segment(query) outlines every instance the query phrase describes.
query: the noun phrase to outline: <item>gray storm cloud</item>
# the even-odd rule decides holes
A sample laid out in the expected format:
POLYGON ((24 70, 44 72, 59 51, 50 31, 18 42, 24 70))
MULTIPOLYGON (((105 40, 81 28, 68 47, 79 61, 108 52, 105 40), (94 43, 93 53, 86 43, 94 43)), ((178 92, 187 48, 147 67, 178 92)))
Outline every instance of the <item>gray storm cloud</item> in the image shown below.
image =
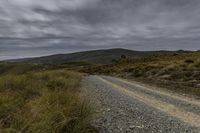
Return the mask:
POLYGON ((58 53, 62 53, 99 48, 123 47, 138 50, 161 50, 159 49, 174 50, 181 49, 196 50, 200 49, 200 1, 198 0, 0 0, 0 59, 15 58, 31 56, 37 56, 58 53))

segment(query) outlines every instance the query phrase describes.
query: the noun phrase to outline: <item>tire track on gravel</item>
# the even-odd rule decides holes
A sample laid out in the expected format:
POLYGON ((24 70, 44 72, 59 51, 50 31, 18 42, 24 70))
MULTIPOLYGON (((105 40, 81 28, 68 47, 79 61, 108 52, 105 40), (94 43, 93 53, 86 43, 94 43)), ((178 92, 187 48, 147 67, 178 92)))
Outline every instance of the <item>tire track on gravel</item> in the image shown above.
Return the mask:
MULTIPOLYGON (((97 78, 102 81, 106 84, 110 86, 114 89, 130 97, 132 97, 152 107, 168 114, 176 118, 177 118, 182 121, 189 124, 189 125, 200 128, 200 116, 191 112, 190 112, 180 109, 174 105, 172 104, 170 104, 160 101, 153 97, 147 95, 140 92, 135 91, 133 90, 129 90, 118 85, 100 77, 97 78)), ((168 95, 168 94, 160 92, 159 93, 161 94, 168 95)), ((148 88, 144 88, 142 89, 146 89, 148 88)), ((183 100, 182 97, 181 100, 183 100)), ((179 97, 174 97, 177 98, 179 97)), ((150 91, 152 91, 151 89, 150 91)), ((180 101, 180 98, 179 99, 180 101)))

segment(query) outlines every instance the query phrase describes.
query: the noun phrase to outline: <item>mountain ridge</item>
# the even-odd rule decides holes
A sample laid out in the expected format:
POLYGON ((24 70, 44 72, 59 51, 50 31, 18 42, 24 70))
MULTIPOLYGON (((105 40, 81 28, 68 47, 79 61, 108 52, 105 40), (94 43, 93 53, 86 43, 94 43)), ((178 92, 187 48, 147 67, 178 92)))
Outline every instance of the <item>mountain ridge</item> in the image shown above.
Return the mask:
POLYGON ((183 53, 192 52, 190 51, 186 51, 182 50, 176 51, 167 51, 163 50, 157 51, 138 51, 120 48, 116 48, 112 49, 104 49, 98 50, 84 51, 72 53, 64 54, 58 54, 46 56, 38 57, 28 58, 8 60, 6 61, 11 62, 23 62, 27 63, 46 64, 61 64, 73 62, 85 62, 99 64, 108 64, 112 63, 113 60, 115 60, 119 59, 123 55, 131 57, 139 58, 140 57, 144 57, 156 54, 160 54, 177 53, 183 53))

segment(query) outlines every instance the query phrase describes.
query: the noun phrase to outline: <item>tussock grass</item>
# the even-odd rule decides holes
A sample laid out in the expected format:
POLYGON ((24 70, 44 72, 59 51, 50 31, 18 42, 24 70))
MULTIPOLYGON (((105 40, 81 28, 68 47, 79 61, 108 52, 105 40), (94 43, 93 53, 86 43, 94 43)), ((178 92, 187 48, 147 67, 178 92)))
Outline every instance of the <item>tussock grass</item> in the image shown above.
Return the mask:
POLYGON ((89 68, 82 71, 93 74, 102 74, 118 76, 126 78, 133 78, 140 81, 145 82, 163 87, 169 90, 178 92, 194 96, 196 96, 200 99, 200 52, 191 52, 193 53, 171 54, 165 54, 155 55, 143 58, 132 58, 122 59, 111 65, 102 65, 89 67, 89 68))
POLYGON ((17 133, 21 132, 32 133, 94 133, 97 131, 90 125, 90 121, 92 114, 92 110, 85 97, 81 96, 80 83, 82 76, 80 73, 63 70, 49 70, 33 72, 29 69, 21 73, 11 73, 0 75, 0 132, 4 133, 17 133))

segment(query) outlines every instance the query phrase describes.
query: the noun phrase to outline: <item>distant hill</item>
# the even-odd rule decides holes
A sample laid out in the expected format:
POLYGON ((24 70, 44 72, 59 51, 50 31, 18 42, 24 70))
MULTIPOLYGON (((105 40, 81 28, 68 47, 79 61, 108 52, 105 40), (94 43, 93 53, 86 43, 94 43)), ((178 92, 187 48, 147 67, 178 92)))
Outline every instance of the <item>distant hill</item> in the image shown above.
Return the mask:
POLYGON ((24 62, 28 63, 45 64, 60 64, 74 62, 85 62, 99 64, 110 64, 114 60, 121 58, 122 55, 138 58, 138 57, 142 57, 149 56, 154 54, 171 53, 181 53, 185 52, 187 51, 181 51, 183 50, 171 52, 173 51, 136 51, 118 48, 114 49, 96 50, 91 51, 87 51, 74 53, 66 54, 61 54, 46 56, 42 57, 30 58, 21 59, 9 60, 9 62, 24 62))

